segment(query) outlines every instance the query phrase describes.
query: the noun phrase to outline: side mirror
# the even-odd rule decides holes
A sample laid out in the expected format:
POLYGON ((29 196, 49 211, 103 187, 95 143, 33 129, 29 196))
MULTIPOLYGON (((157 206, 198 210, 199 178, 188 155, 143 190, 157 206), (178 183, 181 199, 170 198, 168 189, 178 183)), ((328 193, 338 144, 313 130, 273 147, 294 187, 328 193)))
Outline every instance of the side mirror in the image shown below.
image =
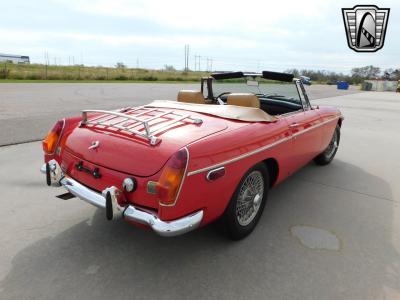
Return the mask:
POLYGON ((255 80, 247 80, 247 83, 246 81, 247 86, 259 87, 257 86, 259 86, 259 82, 255 80))

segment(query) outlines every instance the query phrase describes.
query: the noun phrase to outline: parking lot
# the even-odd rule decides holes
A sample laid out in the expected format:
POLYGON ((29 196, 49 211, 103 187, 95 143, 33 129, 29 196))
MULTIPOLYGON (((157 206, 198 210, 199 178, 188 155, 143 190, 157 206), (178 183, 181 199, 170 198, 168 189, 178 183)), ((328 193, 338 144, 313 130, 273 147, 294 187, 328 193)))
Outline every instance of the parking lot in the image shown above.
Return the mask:
MULTIPOLYGON (((87 83, 83 84, 79 83, 32 83, 6 83, 0 85, 0 129, 0 146, 36 140, 41 139, 58 119, 68 116, 76 116, 84 109, 113 109, 135 105, 145 104, 157 99, 175 100, 180 89, 200 89, 200 83, 188 84, 168 84, 138 83, 134 84, 124 83, 87 83)), ((335 86, 326 86, 314 85, 307 88, 310 98, 315 99, 359 92, 353 87, 347 91, 336 90, 335 86)))
MULTIPOLYGON (((63 191, 45 186, 45 179, 39 171, 43 159, 40 142, 27 142, 39 139, 60 116, 75 114, 86 108, 109 108, 146 103, 153 99, 174 99, 181 85, 141 84, 134 86, 127 84, 70 84, 1 84, 0 89, 0 145, 17 144, 0 147, 0 287, 0 299, 227 299, 400 299, 400 94, 379 92, 337 91, 334 86, 311 86, 308 90, 313 104, 338 106, 345 116, 339 150, 335 159, 330 165, 323 167, 310 164, 271 191, 263 216, 253 234, 239 242, 231 242, 219 234, 210 226, 176 238, 164 238, 122 222, 110 222, 106 220, 104 212, 76 199, 65 201, 53 197, 63 191)), ((188 85, 184 88, 194 88, 198 85, 188 85)))

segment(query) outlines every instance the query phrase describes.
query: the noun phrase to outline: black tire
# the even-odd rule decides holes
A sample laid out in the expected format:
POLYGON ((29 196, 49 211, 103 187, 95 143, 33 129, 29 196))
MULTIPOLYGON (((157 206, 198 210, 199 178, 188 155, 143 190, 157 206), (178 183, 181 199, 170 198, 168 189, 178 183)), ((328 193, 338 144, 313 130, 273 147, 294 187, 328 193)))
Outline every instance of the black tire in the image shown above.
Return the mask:
POLYGON ((314 158, 314 162, 318 165, 326 165, 328 164, 332 161, 335 156, 339 146, 340 138, 340 126, 338 125, 337 124, 333 135, 331 141, 326 149, 320 154, 318 156, 314 158))
POLYGON ((228 237, 234 240, 238 240, 242 239, 251 233, 257 224, 263 212, 267 198, 269 186, 269 177, 268 170, 264 163, 259 163, 248 170, 241 180, 234 193, 229 204, 220 220, 220 226, 228 237), (247 216, 238 216, 238 202, 241 202, 242 207, 247 206, 246 208, 249 213, 253 208, 253 212, 245 223, 244 218, 247 216), (261 181, 263 186, 262 192, 258 190, 260 192, 256 194, 251 193, 249 188, 245 189, 246 186, 249 187, 250 181, 255 182, 257 188, 261 181), (244 197, 249 198, 245 205, 243 199, 244 197), (262 193, 262 197, 261 200, 259 194, 262 193), (249 223, 245 224, 248 220, 249 223), (248 206, 249 203, 252 206, 248 206))

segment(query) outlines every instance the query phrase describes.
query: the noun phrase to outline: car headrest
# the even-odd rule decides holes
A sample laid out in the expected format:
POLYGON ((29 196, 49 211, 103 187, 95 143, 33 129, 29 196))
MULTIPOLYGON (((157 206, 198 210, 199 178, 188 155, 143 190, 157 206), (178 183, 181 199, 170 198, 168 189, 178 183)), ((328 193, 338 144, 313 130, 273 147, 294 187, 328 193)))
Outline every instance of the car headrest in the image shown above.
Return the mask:
POLYGON ((179 102, 194 103, 201 104, 205 104, 205 100, 203 95, 200 91, 190 90, 182 90, 178 92, 177 101, 179 102))
POLYGON ((232 93, 228 95, 227 100, 227 104, 230 105, 242 106, 249 107, 260 108, 260 101, 256 95, 249 93, 232 93))

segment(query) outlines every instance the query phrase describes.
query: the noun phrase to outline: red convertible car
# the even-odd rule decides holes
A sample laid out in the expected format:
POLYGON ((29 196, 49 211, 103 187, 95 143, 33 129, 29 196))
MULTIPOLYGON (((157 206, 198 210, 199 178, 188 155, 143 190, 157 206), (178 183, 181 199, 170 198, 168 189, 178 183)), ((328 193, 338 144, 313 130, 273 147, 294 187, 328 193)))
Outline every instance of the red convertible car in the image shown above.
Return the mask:
POLYGON ((99 110, 84 110, 81 116, 58 121, 43 141, 45 163, 40 171, 46 174, 47 185, 64 187, 67 192, 57 197, 67 200, 76 197, 104 209, 108 220, 123 219, 131 223, 150 228, 162 236, 172 236, 182 234, 217 220, 231 239, 241 239, 253 230, 260 218, 267 200, 268 190, 279 183, 312 160, 321 165, 327 165, 334 157, 338 148, 343 117, 336 108, 311 105, 302 83, 291 74, 264 71, 260 74, 237 72, 214 74, 207 78, 201 78, 201 90, 181 90, 176 101, 159 100, 143 106, 123 108, 111 111, 99 110))

